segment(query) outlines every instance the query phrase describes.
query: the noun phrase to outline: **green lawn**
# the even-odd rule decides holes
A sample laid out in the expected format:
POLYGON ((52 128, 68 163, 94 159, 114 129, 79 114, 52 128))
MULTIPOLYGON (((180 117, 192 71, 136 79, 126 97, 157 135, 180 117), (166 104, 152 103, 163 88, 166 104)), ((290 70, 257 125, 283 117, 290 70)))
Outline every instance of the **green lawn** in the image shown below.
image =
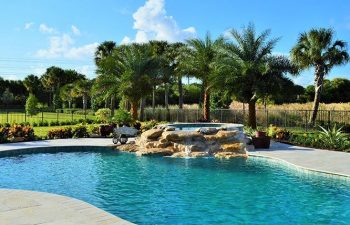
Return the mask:
MULTIPOLYGON (((9 124, 15 123, 30 122, 31 124, 34 122, 38 123, 41 121, 45 121, 49 122, 54 121, 70 121, 74 120, 85 119, 84 115, 77 114, 59 113, 50 112, 38 113, 37 115, 31 116, 26 116, 25 113, 21 112, 10 112, 8 113, 4 112, 0 112, 0 122, 1 124, 6 123, 11 123, 9 124)), ((86 115, 86 118, 91 119, 95 119, 95 115, 86 115)))
POLYGON ((41 127, 35 127, 33 128, 34 130, 35 135, 39 137, 46 137, 49 130, 55 129, 58 128, 68 127, 72 127, 75 125, 68 125, 70 126, 66 125, 68 126, 57 126, 41 127))

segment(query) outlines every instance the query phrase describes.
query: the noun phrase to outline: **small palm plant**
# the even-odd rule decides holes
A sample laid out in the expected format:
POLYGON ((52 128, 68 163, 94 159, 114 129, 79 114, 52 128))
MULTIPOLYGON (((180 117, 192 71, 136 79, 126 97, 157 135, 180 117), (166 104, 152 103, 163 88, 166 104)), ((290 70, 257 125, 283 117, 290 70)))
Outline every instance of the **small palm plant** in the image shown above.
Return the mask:
POLYGON ((333 128, 329 129, 323 128, 325 127, 320 126, 321 130, 319 133, 319 136, 322 143, 326 148, 338 150, 343 150, 350 149, 350 142, 346 134, 342 132, 342 127, 337 129, 336 124, 333 128))

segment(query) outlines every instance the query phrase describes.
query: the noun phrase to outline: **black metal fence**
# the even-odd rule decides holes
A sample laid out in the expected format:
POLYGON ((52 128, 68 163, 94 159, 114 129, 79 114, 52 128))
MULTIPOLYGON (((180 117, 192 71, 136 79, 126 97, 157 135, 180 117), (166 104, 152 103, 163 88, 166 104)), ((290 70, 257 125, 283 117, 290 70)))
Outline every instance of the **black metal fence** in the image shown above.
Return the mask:
MULTIPOLYGON (((308 129, 310 128, 309 120, 312 112, 312 110, 257 110, 256 113, 258 126, 268 126, 271 124, 282 127, 290 128, 291 127, 296 127, 308 129)), ((145 111, 145 119, 149 120, 153 119, 158 121, 181 122, 196 122, 203 118, 202 110, 198 109, 171 109, 167 110, 158 108, 154 110, 147 108, 145 111)), ((248 117, 248 111, 243 110, 221 109, 216 109, 210 111, 211 120, 226 123, 237 123, 246 124, 248 117)), ((335 123, 342 125, 350 125, 350 111, 342 111, 320 110, 315 124, 323 126, 329 126, 335 123)))
MULTIPOLYGON (((30 116, 22 109, 8 110, 0 109, 0 123, 19 123, 23 122, 36 123, 51 122, 74 121, 89 119, 96 119, 93 112, 80 110, 76 111, 66 112, 62 111, 52 112, 43 111, 31 116, 30 116)), ((272 124, 277 126, 289 128, 294 127, 309 129, 309 121, 312 111, 310 110, 257 110, 257 122, 258 126, 268 126, 272 124)), ((151 108, 146 108, 144 112, 144 120, 152 120, 174 122, 199 122, 203 117, 202 110, 198 109, 169 109, 169 111, 163 108, 157 108, 154 110, 151 108)), ((317 125, 325 126, 329 126, 334 124, 338 124, 342 126, 350 126, 350 111, 320 110, 316 121, 317 125)), ((246 124, 248 117, 248 110, 216 109, 211 111, 211 120, 226 123, 237 123, 246 124)))
POLYGON ((28 122, 32 124, 35 123, 39 124, 46 123, 51 123, 56 122, 56 123, 64 121, 76 121, 90 119, 95 119, 95 116, 91 113, 87 111, 80 110, 76 111, 65 112, 61 111, 41 111, 33 115, 28 115, 24 109, 4 109, 0 111, 0 124, 9 123, 17 123, 28 122))

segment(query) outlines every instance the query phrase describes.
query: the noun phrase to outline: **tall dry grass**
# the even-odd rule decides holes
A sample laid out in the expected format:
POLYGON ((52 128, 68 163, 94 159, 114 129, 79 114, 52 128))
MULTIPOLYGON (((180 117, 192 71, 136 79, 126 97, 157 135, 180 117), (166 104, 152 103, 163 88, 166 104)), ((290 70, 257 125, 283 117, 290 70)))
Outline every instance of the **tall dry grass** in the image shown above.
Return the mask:
MULTIPOLYGON (((278 105, 273 105, 271 104, 267 105, 267 109, 272 110, 312 110, 312 105, 313 105, 312 101, 307 103, 294 103, 278 105)), ((332 103, 328 104, 322 103, 321 102, 319 110, 339 110, 350 111, 350 102, 348 103, 332 103)), ((234 101, 230 106, 231 109, 243 109, 243 103, 234 101)), ((264 105, 260 104, 257 104, 257 109, 264 109, 264 105)), ((247 111, 248 106, 249 105, 245 104, 245 108, 247 111)))

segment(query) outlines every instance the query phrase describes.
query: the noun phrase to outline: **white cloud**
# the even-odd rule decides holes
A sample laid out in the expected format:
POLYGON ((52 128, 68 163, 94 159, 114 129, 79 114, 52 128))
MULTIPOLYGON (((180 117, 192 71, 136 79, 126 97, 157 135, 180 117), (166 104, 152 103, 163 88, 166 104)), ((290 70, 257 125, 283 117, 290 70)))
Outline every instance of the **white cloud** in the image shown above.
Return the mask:
POLYGON ((50 27, 45 24, 40 24, 39 27, 39 31, 43 33, 47 33, 52 34, 57 32, 54 28, 50 27))
POLYGON ((5 80, 19 80, 19 77, 16 75, 14 74, 10 74, 12 75, 1 75, 1 77, 5 80))
POLYGON ((141 7, 133 14, 134 22, 133 28, 137 31, 134 41, 128 37, 124 37, 123 41, 145 42, 149 40, 166 40, 170 42, 182 41, 189 38, 196 36, 196 29, 193 27, 189 27, 185 29, 181 29, 177 24, 175 20, 172 16, 168 16, 164 6, 165 5, 164 0, 147 0, 145 4, 141 7))
POLYGON ((25 23, 24 28, 26 30, 30 29, 34 24, 34 22, 27 22, 29 23, 25 23))
POLYGON ((82 33, 80 31, 76 26, 72 25, 71 28, 72 31, 74 35, 80 36, 79 35, 82 33))
POLYGON ((81 65, 83 66, 78 66, 74 68, 76 71, 87 76, 89 78, 90 78, 94 77, 96 69, 97 68, 93 65, 81 65))
POLYGON ((78 47, 74 46, 75 41, 74 40, 69 34, 64 34, 60 36, 54 36, 50 37, 50 46, 46 49, 41 49, 36 52, 36 56, 43 58, 61 58, 74 59, 91 58, 93 55, 98 45, 98 43, 93 43, 81 46, 78 47))

